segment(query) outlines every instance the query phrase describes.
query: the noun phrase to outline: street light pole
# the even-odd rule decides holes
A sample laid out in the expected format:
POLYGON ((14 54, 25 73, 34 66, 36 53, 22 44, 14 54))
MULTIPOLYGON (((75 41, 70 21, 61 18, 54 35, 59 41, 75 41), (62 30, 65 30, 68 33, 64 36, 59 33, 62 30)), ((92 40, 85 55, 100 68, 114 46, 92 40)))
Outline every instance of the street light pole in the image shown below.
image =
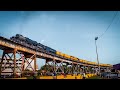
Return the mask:
POLYGON ((98 71, 100 75, 100 67, 98 57, 97 46, 96 42, 98 38, 99 37, 95 37, 95 39, 96 51, 97 58, 98 68, 99 71, 98 71))

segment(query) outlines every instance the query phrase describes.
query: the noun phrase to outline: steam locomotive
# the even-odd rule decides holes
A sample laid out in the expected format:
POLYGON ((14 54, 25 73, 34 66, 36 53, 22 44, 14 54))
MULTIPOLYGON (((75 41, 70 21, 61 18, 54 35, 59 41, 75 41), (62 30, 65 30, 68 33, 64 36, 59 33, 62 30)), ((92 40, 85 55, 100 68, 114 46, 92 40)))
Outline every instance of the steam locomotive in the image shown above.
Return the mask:
POLYGON ((10 37, 10 38, 12 41, 25 46, 26 47, 30 48, 37 51, 46 53, 47 54, 54 56, 56 55, 56 50, 53 49, 40 43, 38 43, 35 41, 23 36, 24 35, 17 34, 14 36, 10 37))

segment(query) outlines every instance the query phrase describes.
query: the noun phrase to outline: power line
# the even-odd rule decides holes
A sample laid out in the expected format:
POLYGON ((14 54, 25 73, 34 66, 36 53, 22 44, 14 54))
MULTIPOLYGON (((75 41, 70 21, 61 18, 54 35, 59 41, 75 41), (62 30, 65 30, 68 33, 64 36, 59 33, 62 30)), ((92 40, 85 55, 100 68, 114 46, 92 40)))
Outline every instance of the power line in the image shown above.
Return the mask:
POLYGON ((103 36, 105 34, 112 24, 114 20, 118 13, 118 12, 117 10, 113 17, 112 21, 109 25, 105 31, 105 32, 102 33, 99 37, 99 38, 103 36))

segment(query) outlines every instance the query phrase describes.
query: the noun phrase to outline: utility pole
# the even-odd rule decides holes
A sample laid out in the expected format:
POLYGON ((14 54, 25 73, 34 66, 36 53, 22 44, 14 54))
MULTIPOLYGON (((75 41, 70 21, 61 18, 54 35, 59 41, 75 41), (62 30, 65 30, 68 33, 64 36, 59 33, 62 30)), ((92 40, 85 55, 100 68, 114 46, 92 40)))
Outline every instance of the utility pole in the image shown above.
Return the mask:
POLYGON ((96 40, 97 42, 98 37, 95 37, 95 39, 96 51, 97 58, 98 68, 99 71, 98 72, 100 75, 100 68, 98 56, 97 47, 96 40))

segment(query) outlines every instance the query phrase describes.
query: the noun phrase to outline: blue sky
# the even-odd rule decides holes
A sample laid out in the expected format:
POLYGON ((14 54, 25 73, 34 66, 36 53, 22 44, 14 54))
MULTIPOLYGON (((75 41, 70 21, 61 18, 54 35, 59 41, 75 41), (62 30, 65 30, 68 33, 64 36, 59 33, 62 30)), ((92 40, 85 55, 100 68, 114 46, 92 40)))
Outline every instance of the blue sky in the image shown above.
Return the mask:
MULTIPOLYGON (((49 46, 57 50, 67 54, 75 56, 82 59, 86 59, 87 60, 96 62, 96 61, 95 40, 93 39, 97 36, 101 35, 106 29, 111 22, 114 15, 115 11, 0 11, 0 35, 5 36, 3 37, 9 38, 14 35, 18 33, 37 41, 49 46)), ((120 33, 119 27, 120 29, 120 15, 119 12, 114 21, 107 32, 100 38, 97 40, 99 59, 100 63, 104 63, 113 64, 119 63, 120 59, 120 53, 119 55, 120 47, 119 49, 120 42, 119 38, 120 38, 119 32, 120 33)), ((37 62, 39 66, 44 65, 44 60, 42 59, 38 59, 37 62)))

